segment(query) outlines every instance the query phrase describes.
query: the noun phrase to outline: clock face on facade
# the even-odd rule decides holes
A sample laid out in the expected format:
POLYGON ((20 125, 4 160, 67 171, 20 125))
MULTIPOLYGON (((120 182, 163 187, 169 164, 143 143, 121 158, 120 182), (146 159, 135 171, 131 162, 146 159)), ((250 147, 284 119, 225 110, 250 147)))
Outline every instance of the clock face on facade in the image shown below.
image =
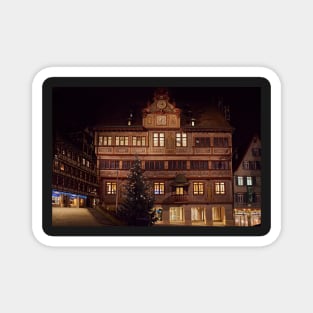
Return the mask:
POLYGON ((162 100, 161 100, 157 102, 157 105, 158 109, 164 109, 166 106, 166 101, 162 100))
POLYGON ((161 116, 157 116, 156 119, 156 124, 159 125, 166 125, 166 115, 159 115, 161 116))

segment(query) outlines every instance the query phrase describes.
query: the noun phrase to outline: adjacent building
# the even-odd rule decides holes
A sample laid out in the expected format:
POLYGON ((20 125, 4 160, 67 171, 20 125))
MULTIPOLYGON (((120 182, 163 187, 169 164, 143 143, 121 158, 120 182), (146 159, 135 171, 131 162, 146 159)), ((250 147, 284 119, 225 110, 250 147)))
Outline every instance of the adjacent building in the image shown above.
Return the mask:
POLYGON ((98 182, 98 175, 96 157, 94 153, 93 137, 93 133, 86 128, 84 131, 72 132, 66 135, 57 134, 54 139, 53 156, 52 191, 52 207, 90 207, 95 206, 98 198, 98 191, 99 187, 98 182))
POLYGON ((171 225, 207 225, 220 226, 233 225, 232 140, 233 129, 222 113, 215 107, 203 105, 194 108, 187 114, 171 100, 167 89, 156 89, 152 103, 147 103, 141 114, 140 122, 133 121, 133 114, 129 114, 129 120, 110 125, 106 123, 94 128, 95 140, 95 150, 99 172, 99 192, 101 205, 109 210, 115 210, 123 200, 124 190, 126 179, 135 156, 141 160, 145 175, 149 180, 153 188, 155 196, 155 208, 159 219, 158 224, 171 225))
POLYGON ((243 156, 234 170, 234 221, 236 226, 254 226, 261 223, 261 186, 262 182, 261 177, 261 142, 258 136, 254 136, 249 144, 249 145, 243 156))

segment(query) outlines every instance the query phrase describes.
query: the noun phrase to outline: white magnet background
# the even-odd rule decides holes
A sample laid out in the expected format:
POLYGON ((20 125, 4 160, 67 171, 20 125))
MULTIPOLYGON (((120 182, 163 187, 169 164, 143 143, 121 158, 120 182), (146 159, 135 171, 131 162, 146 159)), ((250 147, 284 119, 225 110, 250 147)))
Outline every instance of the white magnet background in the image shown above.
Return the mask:
POLYGON ((312 49, 310 43, 312 24, 310 3, 306 1, 289 2, 281 1, 221 1, 217 2, 191 1, 117 1, 113 3, 106 1, 61 1, 47 2, 31 1, 4 1, 0 6, 1 51, 0 55, 1 177, 1 282, 2 298, 0 309, 4 312, 30 311, 35 312, 121 312, 133 310, 140 312, 180 311, 251 312, 263 312, 267 310, 286 311, 310 311, 311 305, 309 283, 312 279, 311 227, 312 213, 310 200, 312 171, 310 163, 310 129, 312 117, 311 93, 312 49), (282 85, 282 133, 283 137, 282 156, 282 232, 277 241, 268 247, 258 248, 48 248, 37 242, 31 231, 31 85, 33 77, 39 70, 48 66, 264 66, 272 69, 279 75, 282 85))

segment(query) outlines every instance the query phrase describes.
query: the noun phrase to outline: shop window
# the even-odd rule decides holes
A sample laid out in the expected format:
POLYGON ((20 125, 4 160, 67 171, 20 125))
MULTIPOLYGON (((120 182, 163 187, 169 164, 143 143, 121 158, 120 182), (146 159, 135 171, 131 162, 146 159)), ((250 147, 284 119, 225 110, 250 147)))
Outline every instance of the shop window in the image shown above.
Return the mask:
POLYGON ((184 217, 183 216, 183 208, 181 207, 171 207, 170 210, 170 221, 175 222, 182 222, 184 217))
POLYGON ((191 220, 194 222, 203 222, 205 219, 204 208, 194 207, 195 208, 191 208, 191 220))

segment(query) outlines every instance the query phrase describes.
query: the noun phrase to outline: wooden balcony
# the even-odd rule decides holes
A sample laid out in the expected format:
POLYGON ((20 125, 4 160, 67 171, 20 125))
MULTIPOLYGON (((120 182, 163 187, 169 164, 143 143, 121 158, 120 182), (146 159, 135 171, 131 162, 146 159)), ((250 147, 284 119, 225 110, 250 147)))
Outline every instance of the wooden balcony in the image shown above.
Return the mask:
POLYGON ((171 197, 171 202, 176 203, 184 203, 189 201, 189 199, 188 195, 182 195, 172 194, 171 197))

